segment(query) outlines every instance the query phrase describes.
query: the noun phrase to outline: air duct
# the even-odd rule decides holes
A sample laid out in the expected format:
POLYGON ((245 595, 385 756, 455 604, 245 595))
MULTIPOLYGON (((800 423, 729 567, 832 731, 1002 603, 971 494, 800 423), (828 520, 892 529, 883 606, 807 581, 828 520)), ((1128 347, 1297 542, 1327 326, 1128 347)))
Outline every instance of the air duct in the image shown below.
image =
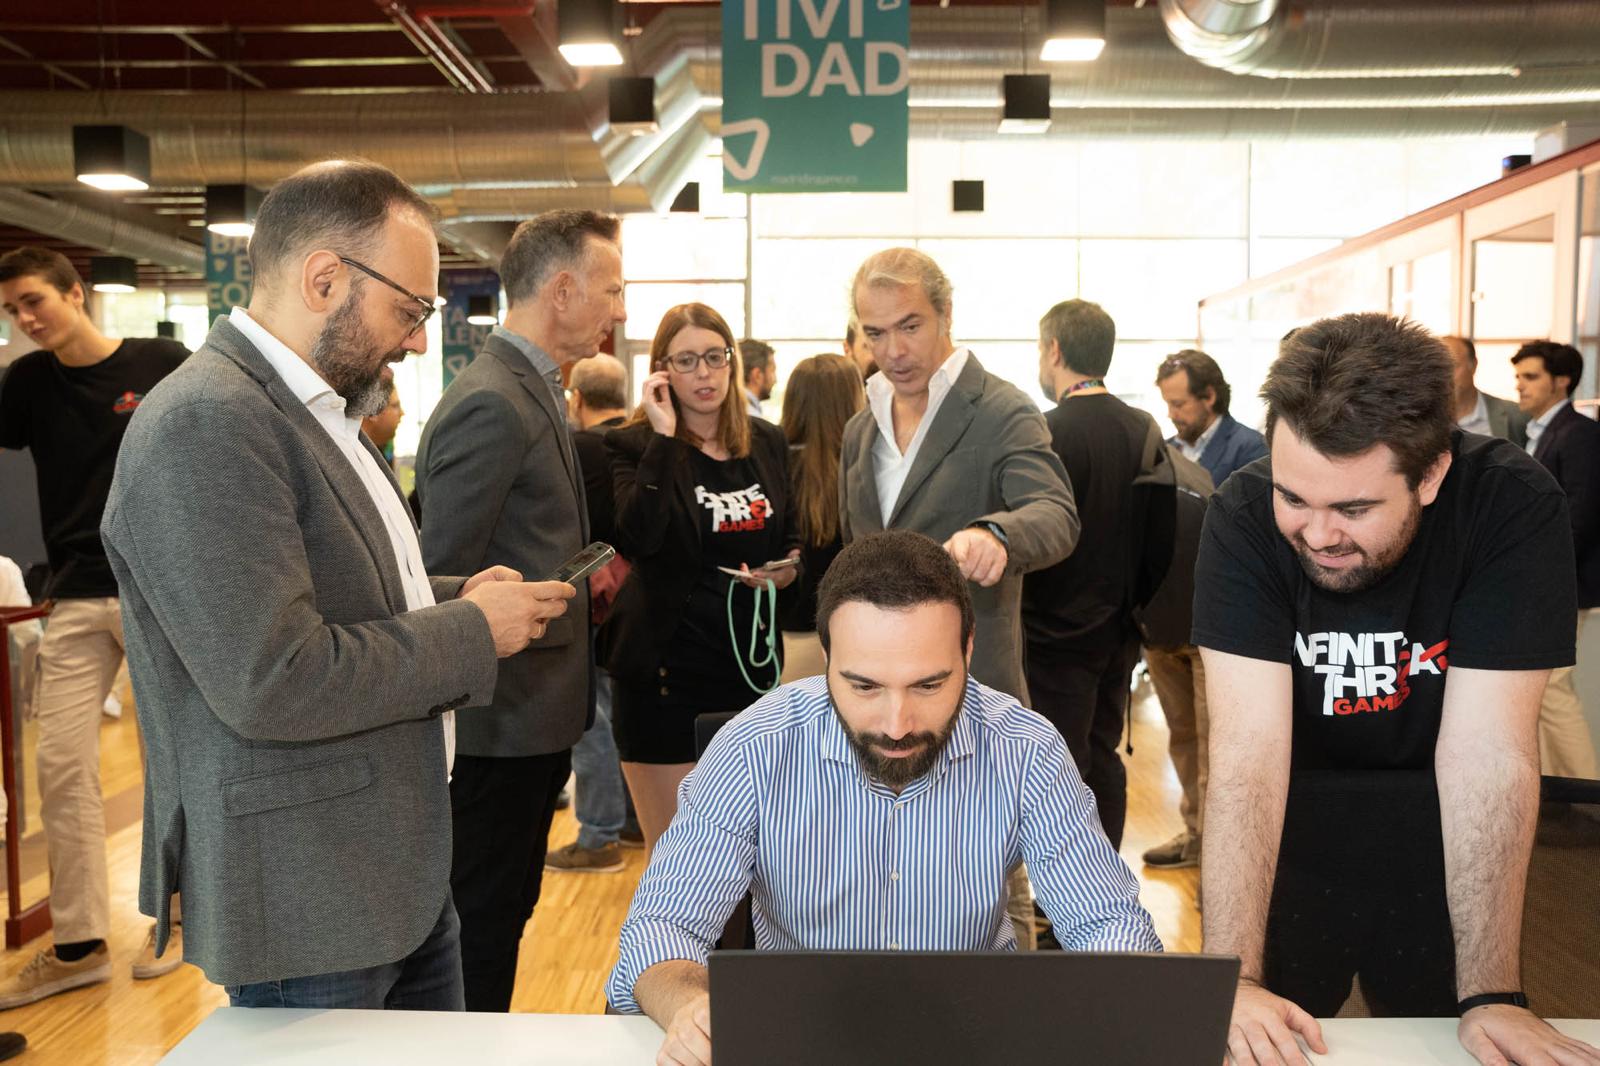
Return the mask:
POLYGON ((205 255, 201 246, 161 232, 132 224, 102 210, 17 189, 0 188, 0 221, 108 253, 143 260, 182 271, 204 273, 205 255))
POLYGON ((1169 36, 1185 53, 1208 65, 1239 74, 1292 79, 1469 76, 1514 76, 1557 68, 1575 68, 1591 81, 1596 77, 1595 52, 1600 36, 1600 5, 1590 0, 1387 0, 1296 0, 1292 8, 1282 0, 1160 0, 1159 9, 1169 36))

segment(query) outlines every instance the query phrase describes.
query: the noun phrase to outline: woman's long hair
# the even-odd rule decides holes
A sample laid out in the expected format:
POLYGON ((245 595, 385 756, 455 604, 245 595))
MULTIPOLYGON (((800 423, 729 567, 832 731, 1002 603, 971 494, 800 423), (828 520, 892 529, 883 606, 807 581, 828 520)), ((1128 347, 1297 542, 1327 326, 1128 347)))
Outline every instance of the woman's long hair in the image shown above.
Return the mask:
POLYGON ((801 361, 790 374, 783 396, 782 428, 791 447, 791 474, 794 502, 803 539, 819 548, 832 542, 839 533, 839 500, 838 491, 843 431, 848 420, 865 405, 863 379, 854 363, 842 355, 820 354, 801 361))
MULTIPOLYGON (((738 348, 727 322, 717 311, 702 303, 687 303, 672 307, 663 316, 650 347, 651 372, 668 368, 666 357, 672 341, 684 328, 697 327, 717 333, 732 352, 728 366, 729 385, 719 413, 717 435, 719 442, 732 458, 743 458, 750 453, 751 431, 738 348)), ((669 385, 669 395, 677 420, 676 437, 698 449, 704 441, 687 428, 679 399, 669 385)), ((642 401, 629 421, 630 426, 648 420, 642 401)))

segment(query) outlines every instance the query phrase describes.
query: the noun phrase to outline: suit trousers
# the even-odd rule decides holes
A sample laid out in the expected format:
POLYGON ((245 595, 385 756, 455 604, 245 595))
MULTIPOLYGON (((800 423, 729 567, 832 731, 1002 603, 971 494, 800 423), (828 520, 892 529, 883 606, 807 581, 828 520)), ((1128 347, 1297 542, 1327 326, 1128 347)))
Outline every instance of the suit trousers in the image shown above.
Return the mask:
POLYGON ((461 925, 461 952, 467 1011, 509 1012, 522 936, 539 898, 548 838, 558 797, 570 774, 571 750, 528 757, 457 756, 451 783, 453 842, 451 884, 461 925))
POLYGON ((1209 768, 1208 748, 1209 730, 1204 671, 1199 649, 1192 644, 1173 648, 1144 647, 1144 656, 1151 680, 1169 727, 1169 753, 1181 788, 1180 811, 1187 833, 1194 838, 1200 838, 1203 822, 1203 812, 1209 768))
POLYGON ((35 705, 38 725, 37 771, 50 874, 50 901, 56 943, 71 943, 108 938, 110 930, 105 818, 99 771, 99 734, 103 705, 124 656, 122 621, 117 598, 61 599, 49 617, 39 650, 39 679, 35 705))
MULTIPOLYGON (((1551 776, 1591 779, 1600 778, 1595 746, 1581 702, 1574 688, 1572 666, 1553 669, 1544 692, 1539 715, 1538 732, 1542 773, 1551 776)), ((1577 620, 1577 633, 1580 644, 1587 611, 1580 610, 1577 620)))
POLYGON ((1066 648, 1029 642, 1027 650, 1027 685, 1033 701, 1033 709, 1051 721, 1061 733, 1083 779, 1093 793, 1103 829, 1114 848, 1119 848, 1126 816, 1126 770, 1118 750, 1126 718, 1131 671, 1137 652, 1137 641, 1129 638, 1102 642, 1086 642, 1087 646, 1066 648))

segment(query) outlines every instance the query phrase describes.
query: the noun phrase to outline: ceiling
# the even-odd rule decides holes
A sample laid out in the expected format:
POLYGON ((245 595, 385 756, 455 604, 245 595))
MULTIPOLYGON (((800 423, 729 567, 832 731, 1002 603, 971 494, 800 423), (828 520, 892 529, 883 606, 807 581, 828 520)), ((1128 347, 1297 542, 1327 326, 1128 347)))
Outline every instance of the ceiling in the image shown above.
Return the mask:
MULTIPOLYGON (((691 162, 714 149, 720 126, 719 4, 651 1, 623 4, 630 70, 655 77, 663 132, 647 139, 622 136, 605 122, 604 80, 569 67, 555 50, 555 0, 57 0, 0 15, 0 190, 25 190, 100 216, 103 231, 135 229, 166 241, 201 242, 204 185, 243 180, 264 186, 310 160, 355 153, 390 164, 440 206, 445 266, 492 261, 514 220, 553 206, 591 205, 617 211, 662 209, 691 162), (77 186, 70 178, 70 125, 82 122, 126 122, 151 136, 157 185, 145 193, 108 196, 77 186)), ((1180 45, 1169 9, 1209 7, 1197 0, 1113 0, 1101 61, 1053 68, 1053 107, 1071 111, 1051 137, 1273 138, 1331 136, 1432 136, 1527 131, 1570 117, 1600 121, 1599 2, 1586 10, 1558 0, 1297 0, 1265 47, 1216 57, 1180 45), (1495 56, 1516 55, 1514 72, 1495 56)), ((1038 4, 912 0, 912 137, 972 139, 994 136, 1000 74, 1023 64, 1039 35, 1038 4)), ((85 258, 92 249, 34 229, 13 203, 0 248, 28 239, 85 258)), ((171 286, 200 284, 192 253, 142 265, 146 279, 171 286)))

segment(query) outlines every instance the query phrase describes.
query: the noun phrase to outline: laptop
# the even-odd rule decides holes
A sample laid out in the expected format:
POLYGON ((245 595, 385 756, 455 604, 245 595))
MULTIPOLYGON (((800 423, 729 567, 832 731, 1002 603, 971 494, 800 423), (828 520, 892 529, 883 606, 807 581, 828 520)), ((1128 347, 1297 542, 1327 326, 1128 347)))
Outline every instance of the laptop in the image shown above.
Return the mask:
POLYGON ((964 1066, 1041 1063, 1095 1066, 1218 1066, 1223 1060, 1239 965, 1236 957, 1144 953, 992 952, 788 952, 716 951, 709 958, 712 1040, 717 1066, 964 1066))

